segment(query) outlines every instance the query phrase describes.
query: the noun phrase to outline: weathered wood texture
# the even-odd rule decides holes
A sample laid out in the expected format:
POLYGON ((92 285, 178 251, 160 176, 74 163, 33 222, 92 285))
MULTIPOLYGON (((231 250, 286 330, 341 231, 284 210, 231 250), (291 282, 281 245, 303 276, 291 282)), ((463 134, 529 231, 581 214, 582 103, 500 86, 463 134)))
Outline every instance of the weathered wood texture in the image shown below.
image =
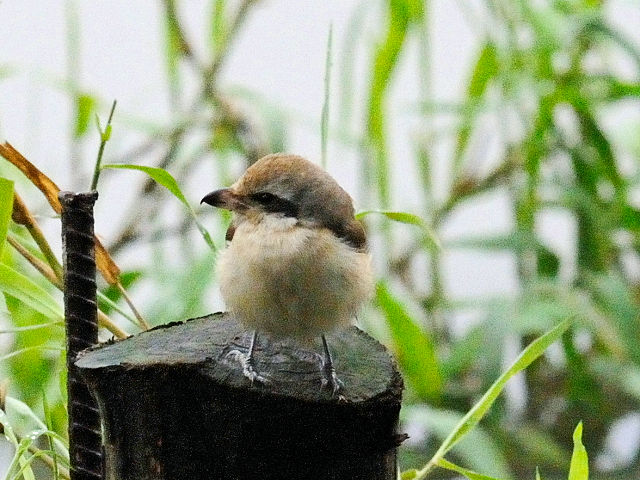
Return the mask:
POLYGON ((396 432, 402 389, 401 377, 384 347, 355 327, 328 336, 338 374, 345 384, 345 402, 338 402, 322 389, 318 352, 322 352, 319 344, 303 350, 287 342, 272 342, 260 337, 255 353, 258 370, 269 377, 268 385, 253 385, 243 376, 237 363, 224 355, 234 347, 246 351, 250 337, 228 314, 215 314, 152 330, 122 341, 100 346, 82 354, 76 364, 97 396, 105 428, 106 480, 182 479, 199 480, 291 479, 390 480, 396 478, 396 448, 401 438, 396 432))

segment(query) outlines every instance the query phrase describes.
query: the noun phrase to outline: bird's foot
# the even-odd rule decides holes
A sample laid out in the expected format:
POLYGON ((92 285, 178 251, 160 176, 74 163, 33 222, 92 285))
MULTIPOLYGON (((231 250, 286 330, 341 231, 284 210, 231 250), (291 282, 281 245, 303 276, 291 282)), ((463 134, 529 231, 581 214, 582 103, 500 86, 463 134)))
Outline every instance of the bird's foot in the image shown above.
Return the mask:
POLYGON ((261 375, 256 369, 255 362, 253 356, 236 349, 235 349, 228 352, 225 357, 230 358, 240 364, 242 368, 243 375, 251 381, 252 385, 255 383, 264 384, 270 383, 266 375, 261 375))
POLYGON ((336 398, 339 401, 345 401, 345 397, 341 393, 344 389, 344 384, 337 376, 333 365, 323 362, 322 369, 323 376, 321 386, 322 389, 327 389, 331 391, 332 397, 336 398))

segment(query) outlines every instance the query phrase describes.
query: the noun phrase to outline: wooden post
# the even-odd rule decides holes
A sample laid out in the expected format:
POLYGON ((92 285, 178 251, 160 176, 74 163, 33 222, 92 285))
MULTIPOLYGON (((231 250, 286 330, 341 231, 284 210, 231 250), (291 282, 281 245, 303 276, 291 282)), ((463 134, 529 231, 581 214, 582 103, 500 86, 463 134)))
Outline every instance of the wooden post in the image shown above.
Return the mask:
MULTIPOLYGON (((345 384, 345 401, 339 402, 322 389, 318 354, 286 342, 275 342, 259 339, 255 354, 257 368, 270 379, 267 385, 253 385, 243 376, 237 362, 225 356, 231 349, 248 347, 249 336, 229 314, 215 314, 181 323, 163 326, 127 339, 102 345, 82 353, 75 363, 98 399, 105 432, 105 479, 110 480, 245 480, 250 479, 391 480, 396 478, 396 448, 404 437, 396 433, 402 387, 401 377, 384 347, 355 327, 328 336, 338 374, 345 384)), ((321 346, 317 344, 314 351, 321 352, 321 346)))
POLYGON ((67 388, 68 396, 70 472, 71 480, 98 480, 102 478, 101 426, 97 405, 74 364, 78 352, 97 343, 98 337, 98 327, 95 278, 96 270, 94 251, 94 226, 93 207, 97 197, 97 192, 82 193, 60 192, 59 197, 62 207, 62 230, 64 281, 65 324, 67 353, 67 388))

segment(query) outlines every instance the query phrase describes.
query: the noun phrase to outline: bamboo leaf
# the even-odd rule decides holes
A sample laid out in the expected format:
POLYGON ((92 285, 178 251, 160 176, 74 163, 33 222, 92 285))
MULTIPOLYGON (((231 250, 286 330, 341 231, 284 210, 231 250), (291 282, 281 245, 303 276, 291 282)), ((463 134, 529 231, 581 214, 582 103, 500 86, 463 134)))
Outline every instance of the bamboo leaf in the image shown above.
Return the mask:
POLYGON ((574 431, 573 435, 574 449, 572 455, 568 480, 588 480, 589 475, 588 456, 585 448, 582 442, 582 434, 583 426, 581 421, 574 431))
POLYGON ((507 381, 519 372, 525 369, 534 361, 569 328, 573 320, 568 318, 534 341, 526 348, 522 352, 509 368, 497 379, 482 397, 461 420, 456 427, 445 440, 429 462, 419 473, 418 479, 424 478, 430 469, 454 446, 472 430, 484 416, 490 408, 503 389, 507 381))
POLYGON ((157 167, 152 167, 127 164, 109 164, 102 167, 103 168, 137 170, 144 172, 155 181, 166 188, 171 193, 186 207, 193 218, 197 227, 205 241, 213 251, 217 250, 209 233, 199 221, 194 210, 180 189, 178 184, 172 175, 165 170, 157 167))

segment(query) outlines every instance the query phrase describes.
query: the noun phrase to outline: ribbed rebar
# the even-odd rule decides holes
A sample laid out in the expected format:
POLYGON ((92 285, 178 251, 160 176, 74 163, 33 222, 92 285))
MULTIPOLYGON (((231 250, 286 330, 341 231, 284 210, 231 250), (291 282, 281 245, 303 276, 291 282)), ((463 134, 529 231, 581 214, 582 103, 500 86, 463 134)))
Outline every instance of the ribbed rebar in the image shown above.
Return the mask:
POLYGON ((96 294, 96 269, 94 249, 94 226, 93 207, 97 197, 97 192, 82 193, 60 192, 59 199, 62 205, 62 234, 64 277, 65 326, 66 332, 68 378, 67 382, 69 429, 69 447, 71 467, 71 480, 96 480, 102 478, 102 440, 100 418, 96 402, 73 363, 78 352, 98 342, 98 324, 96 294))

